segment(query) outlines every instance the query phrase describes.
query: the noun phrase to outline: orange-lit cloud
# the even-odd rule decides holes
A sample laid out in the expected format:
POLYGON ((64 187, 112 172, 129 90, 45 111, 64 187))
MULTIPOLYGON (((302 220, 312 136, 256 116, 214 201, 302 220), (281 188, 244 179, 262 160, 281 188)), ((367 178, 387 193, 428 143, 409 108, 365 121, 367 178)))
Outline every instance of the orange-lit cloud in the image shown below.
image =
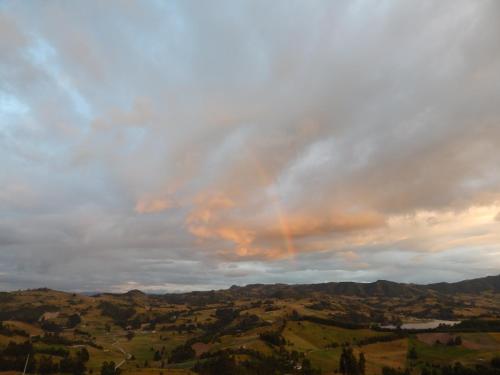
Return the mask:
POLYGON ((500 270, 500 63, 498 58, 500 2, 443 0, 430 7, 419 2, 390 2, 384 7, 353 7, 351 2, 303 1, 290 8, 288 2, 187 2, 174 0, 167 2, 127 2, 118 9, 108 2, 65 2, 57 3, 16 1, 0 7, 0 73, 3 88, 0 94, 0 287, 19 288, 47 285, 70 279, 73 286, 86 283, 91 269, 97 284, 84 287, 94 291, 105 285, 126 285, 131 279, 140 286, 224 284, 231 282, 231 275, 246 275, 237 282, 314 281, 337 278, 430 278, 444 275, 451 280, 500 270))
POLYGON ((316 237, 326 237, 336 234, 343 234, 383 227, 386 223, 382 216, 373 212, 359 213, 337 213, 326 216, 324 212, 319 212, 315 215, 298 213, 288 215, 277 199, 271 197, 268 202, 270 214, 256 219, 252 217, 250 213, 245 218, 245 212, 251 212, 252 208, 244 201, 238 203, 221 194, 208 195, 203 193, 195 201, 194 209, 188 217, 186 221, 189 231, 201 241, 205 240, 224 241, 232 245, 219 253, 227 257, 274 259, 289 258, 303 252, 327 250, 327 248, 319 248, 307 245, 296 246, 294 242, 298 240, 305 240, 316 237))
POLYGON ((169 199, 163 198, 142 198, 137 201, 135 207, 135 211, 140 214, 153 213, 158 213, 167 210, 172 207, 172 203, 169 199))
MULTIPOLYGON (((369 229, 379 228, 385 224, 385 220, 383 216, 372 212, 355 214, 341 213, 333 214, 325 218, 323 213, 318 212, 317 215, 303 215, 299 214, 288 216, 287 221, 289 235, 294 238, 308 237, 326 235, 336 233, 344 233, 369 229)), ((275 230, 264 230, 261 236, 269 238, 275 237, 281 235, 275 230)))

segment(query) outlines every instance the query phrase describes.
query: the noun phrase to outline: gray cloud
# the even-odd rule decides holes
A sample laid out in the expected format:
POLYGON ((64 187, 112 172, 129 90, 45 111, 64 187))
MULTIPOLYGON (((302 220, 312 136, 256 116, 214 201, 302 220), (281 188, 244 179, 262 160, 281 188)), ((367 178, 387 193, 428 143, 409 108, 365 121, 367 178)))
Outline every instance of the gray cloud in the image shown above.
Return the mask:
POLYGON ((463 262, 471 263, 470 276, 498 272, 500 189, 500 109, 499 6, 497 2, 440 1, 372 5, 365 2, 249 2, 219 1, 212 3, 104 2, 2 3, 0 16, 0 287, 7 289, 45 285, 65 289, 125 289, 131 286, 160 290, 204 289, 246 282, 313 282, 339 279, 370 280, 380 278, 410 281, 436 281, 437 269, 445 280, 460 280, 463 262))

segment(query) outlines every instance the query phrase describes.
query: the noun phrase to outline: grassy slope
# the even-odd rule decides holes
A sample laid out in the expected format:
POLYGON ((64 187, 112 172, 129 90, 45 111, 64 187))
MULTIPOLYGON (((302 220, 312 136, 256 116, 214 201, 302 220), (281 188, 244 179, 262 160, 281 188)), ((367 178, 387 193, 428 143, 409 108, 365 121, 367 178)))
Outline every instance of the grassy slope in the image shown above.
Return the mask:
MULTIPOLYGON (((190 371, 183 369, 159 369, 160 362, 153 362, 154 351, 165 345, 166 353, 195 335, 168 331, 161 331, 162 325, 157 326, 157 332, 146 332, 136 331, 133 339, 129 341, 124 337, 126 332, 112 323, 110 318, 102 316, 97 306, 100 300, 107 300, 124 304, 134 303, 138 312, 150 314, 147 297, 128 300, 114 296, 105 296, 94 298, 58 292, 29 291, 16 293, 15 306, 51 304, 58 307, 60 314, 53 320, 63 324, 69 315, 79 311, 86 311, 78 328, 91 334, 103 349, 89 348, 91 359, 87 366, 97 373, 103 361, 120 362, 124 357, 113 343, 118 340, 118 345, 135 356, 136 360, 127 362, 122 368, 126 373, 143 374, 186 374, 190 371), (106 323, 111 324, 111 332, 106 332, 104 328, 106 323), (144 365, 147 360, 151 369, 136 368, 144 365)), ((465 342, 469 342, 480 347, 475 349, 464 347, 433 346, 413 338, 384 343, 378 343, 356 348, 356 354, 362 349, 367 359, 367 374, 372 375, 379 374, 382 366, 405 367, 408 345, 415 345, 420 361, 450 363, 459 360, 467 364, 477 363, 479 359, 488 360, 495 354, 500 354, 500 333, 466 333, 461 336, 465 342)), ((386 334, 367 329, 351 330, 308 322, 288 321, 282 333, 287 342, 286 349, 304 352, 314 365, 322 368, 327 375, 337 368, 341 349, 329 347, 333 343, 341 344, 345 342, 355 343, 356 339, 386 334)), ((233 335, 226 335, 210 346, 210 350, 245 347, 272 354, 274 350, 258 338, 258 334, 264 330, 278 329, 281 320, 294 310, 307 314, 328 317, 329 311, 313 311, 304 306, 312 302, 308 300, 273 300, 276 310, 266 312, 263 307, 246 309, 244 313, 255 314, 272 326, 253 329, 233 335)), ((201 323, 214 319, 215 310, 220 305, 211 305, 197 312, 189 318, 201 323)), ((17 322, 6 322, 33 335, 42 333, 37 324, 29 324, 17 322)), ((186 305, 173 306, 167 304, 153 308, 154 312, 178 310, 188 310, 186 305)), ((0 335, 0 346, 5 346, 10 341, 24 341, 27 339, 19 336, 9 337, 0 335)), ((484 298, 483 305, 499 305, 488 298, 484 298)), ((76 338, 71 330, 62 334, 71 339, 76 338)), ((177 367, 186 367, 192 365, 192 360, 177 367)), ((177 324, 188 321, 186 317, 178 319, 177 324)), ((399 302, 394 300, 387 303, 398 306, 399 302)), ((238 302, 238 307, 245 304, 238 302)))

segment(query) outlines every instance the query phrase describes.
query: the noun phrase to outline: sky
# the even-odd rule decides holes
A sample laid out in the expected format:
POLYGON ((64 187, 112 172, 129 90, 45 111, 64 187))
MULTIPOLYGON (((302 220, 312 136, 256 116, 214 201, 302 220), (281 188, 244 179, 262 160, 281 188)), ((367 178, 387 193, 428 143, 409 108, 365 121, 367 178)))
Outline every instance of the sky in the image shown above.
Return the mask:
POLYGON ((500 2, 494 0, 384 1, 271 1, 54 1, 0 1, 0 290, 46 287, 76 291, 125 291, 131 289, 160 292, 216 289, 252 283, 310 283, 345 280, 367 282, 383 279, 405 282, 451 281, 500 274, 500 2))

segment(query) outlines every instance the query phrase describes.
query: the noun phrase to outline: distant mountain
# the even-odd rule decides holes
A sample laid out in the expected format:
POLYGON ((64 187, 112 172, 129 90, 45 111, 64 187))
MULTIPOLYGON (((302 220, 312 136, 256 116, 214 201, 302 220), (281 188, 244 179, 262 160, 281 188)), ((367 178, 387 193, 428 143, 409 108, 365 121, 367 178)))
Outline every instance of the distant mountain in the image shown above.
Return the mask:
MULTIPOLYGON (((234 285, 227 289, 207 291, 195 291, 182 293, 148 294, 136 289, 123 293, 81 292, 80 295, 96 297, 105 296, 124 298, 138 302, 144 302, 149 298, 165 300, 170 303, 192 303, 200 305, 208 303, 221 303, 242 298, 257 298, 264 299, 268 298, 297 299, 323 295, 334 296, 359 297, 365 298, 374 297, 397 298, 414 298, 430 296, 447 296, 455 294, 479 294, 485 292, 500 293, 500 275, 467 280, 451 283, 443 282, 428 284, 401 283, 384 280, 379 280, 371 283, 349 282, 334 282, 311 284, 251 284, 244 286, 238 286, 234 285)), ((44 293, 64 293, 45 288, 29 289, 27 291, 44 293)))
POLYGON ((489 291, 500 292, 500 275, 495 276, 491 276, 452 283, 448 283, 444 282, 426 285, 425 288, 439 292, 445 294, 463 293, 474 294, 480 293, 484 291, 489 291))
POLYGON ((476 294, 487 291, 500 293, 500 275, 450 283, 437 283, 425 285, 400 283, 383 280, 370 283, 344 282, 334 282, 314 284, 299 284, 295 285, 281 284, 252 284, 244 286, 233 286, 225 290, 199 292, 192 292, 177 294, 165 294, 163 297, 172 303, 206 303, 221 302, 228 299, 247 298, 306 298, 310 296, 323 294, 331 296, 374 297, 383 297, 392 298, 396 297, 407 298, 413 298, 439 294, 447 295, 459 293, 468 294, 476 294))
POLYGON ((125 293, 124 295, 131 297, 137 297, 141 298, 146 296, 147 295, 143 292, 137 289, 133 289, 125 293))

